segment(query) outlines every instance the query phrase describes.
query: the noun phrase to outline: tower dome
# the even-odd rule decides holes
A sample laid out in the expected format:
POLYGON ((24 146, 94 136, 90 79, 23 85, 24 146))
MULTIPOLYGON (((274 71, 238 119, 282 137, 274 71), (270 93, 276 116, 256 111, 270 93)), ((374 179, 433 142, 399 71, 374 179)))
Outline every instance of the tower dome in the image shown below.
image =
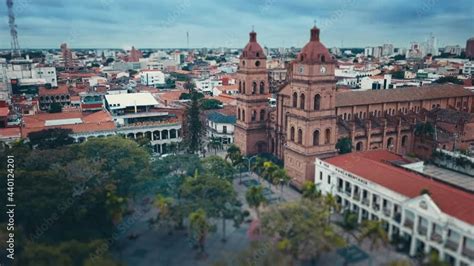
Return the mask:
POLYGON ((243 59, 265 59, 266 57, 264 51, 257 41, 257 33, 253 31, 249 33, 249 41, 243 50, 242 54, 240 58, 243 59))
POLYGON ((315 26, 310 30, 310 41, 304 46, 300 52, 297 57, 297 61, 306 64, 316 64, 332 62, 334 61, 331 55, 327 49, 320 41, 320 29, 315 26))

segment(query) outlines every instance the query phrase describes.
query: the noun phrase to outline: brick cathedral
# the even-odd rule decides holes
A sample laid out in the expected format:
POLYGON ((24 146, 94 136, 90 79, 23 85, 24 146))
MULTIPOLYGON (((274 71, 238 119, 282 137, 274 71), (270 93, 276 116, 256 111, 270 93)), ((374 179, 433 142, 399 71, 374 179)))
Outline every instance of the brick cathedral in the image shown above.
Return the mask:
MULTIPOLYGON (((241 54, 237 76, 239 91, 237 98, 237 120, 235 130, 235 143, 245 155, 270 152, 284 161, 284 165, 297 187, 307 180, 314 180, 314 158, 328 158, 337 154, 336 143, 341 137, 349 137, 356 151, 380 149, 387 149, 399 154, 405 154, 413 151, 415 137, 413 131, 417 122, 426 121, 433 110, 446 109, 468 114, 469 119, 473 118, 473 109, 474 93, 465 89, 459 85, 444 85, 382 90, 338 92, 336 88, 335 68, 337 62, 320 40, 320 30, 314 26, 310 31, 310 39, 297 56, 289 65, 286 82, 274 90, 270 90, 266 58, 264 51, 257 41, 257 34, 252 31, 248 42, 241 54), (269 107, 268 100, 273 92, 277 100, 276 107, 269 107)), ((465 145, 474 145, 474 130, 469 130, 463 140, 465 145)))

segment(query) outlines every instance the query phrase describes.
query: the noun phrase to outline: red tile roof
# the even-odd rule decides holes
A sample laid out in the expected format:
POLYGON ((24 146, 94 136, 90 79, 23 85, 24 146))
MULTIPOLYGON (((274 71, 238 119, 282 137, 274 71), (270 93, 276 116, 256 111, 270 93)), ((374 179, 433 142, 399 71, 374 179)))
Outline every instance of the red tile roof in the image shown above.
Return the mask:
POLYGON ((46 95, 59 95, 64 94, 62 95, 69 94, 68 87, 66 84, 61 84, 56 88, 48 89, 44 87, 40 87, 39 89, 39 93, 37 93, 41 96, 46 95))
POLYGON ((373 104, 395 102, 400 102, 420 100, 438 99, 442 98, 453 97, 474 96, 474 92, 464 89, 462 85, 447 84, 435 85, 417 87, 413 87, 379 90, 357 91, 346 91, 336 94, 336 107, 373 104))
POLYGON ((80 112, 46 113, 44 113, 23 117, 23 126, 21 129, 22 137, 26 137, 31 132, 39 131, 51 128, 58 128, 71 129, 74 133, 107 131, 114 130, 116 127, 110 114, 106 110, 102 110, 89 114, 87 114, 80 112), (73 124, 69 124, 53 126, 45 126, 46 121, 51 120, 73 119, 74 118, 80 118, 83 123, 73 124))
POLYGON ((9 108, 7 107, 0 107, 0 117, 5 117, 9 115, 9 108))
POLYGON ((402 195, 412 198, 419 197, 421 189, 429 189, 432 199, 443 212, 466 222, 470 224, 474 224, 474 195, 435 180, 427 178, 423 176, 410 171, 390 164, 386 161, 403 160, 402 157, 384 150, 377 151, 356 152, 330 158, 325 160, 328 163, 357 175, 363 178, 376 183, 402 195))
POLYGON ((18 127, 13 127, 9 128, 0 128, 0 137, 5 138, 11 138, 20 137, 20 128, 18 127))

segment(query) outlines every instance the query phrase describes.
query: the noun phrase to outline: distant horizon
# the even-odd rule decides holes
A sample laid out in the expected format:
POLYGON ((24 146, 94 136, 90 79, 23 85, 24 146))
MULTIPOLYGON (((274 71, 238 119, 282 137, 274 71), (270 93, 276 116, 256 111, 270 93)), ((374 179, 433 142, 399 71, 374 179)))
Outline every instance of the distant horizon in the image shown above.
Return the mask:
MULTIPOLYGON (((213 0, 192 1, 188 0, 141 0, 137 1, 115 0, 91 1, 36 0, 34 1, 14 1, 14 10, 20 46, 29 49, 53 49, 65 42, 73 49, 86 49, 91 46, 100 49, 122 49, 128 47, 157 47, 149 49, 162 49, 176 47, 187 47, 187 36, 189 32, 189 47, 213 48, 226 47, 243 48, 248 40, 248 33, 254 28, 258 35, 258 41, 262 46, 275 47, 302 47, 309 40, 309 30, 315 23, 321 30, 321 40, 328 48, 335 47, 343 48, 377 46, 388 43, 401 48, 408 48, 411 42, 424 42, 432 32, 438 40, 438 49, 447 45, 459 45, 463 48, 467 40, 474 35, 474 4, 469 0, 461 0, 453 2, 432 0, 416 1, 402 0, 398 1, 380 0, 376 2, 365 0, 335 0, 328 3, 321 0, 302 0, 289 2, 282 0, 262 0, 250 2, 231 0, 224 2, 213 0)), ((0 48, 10 49, 10 39, 6 8, 0 8, 0 17, 4 18, 0 24, 0 40, 9 40, 1 43, 0 48)))

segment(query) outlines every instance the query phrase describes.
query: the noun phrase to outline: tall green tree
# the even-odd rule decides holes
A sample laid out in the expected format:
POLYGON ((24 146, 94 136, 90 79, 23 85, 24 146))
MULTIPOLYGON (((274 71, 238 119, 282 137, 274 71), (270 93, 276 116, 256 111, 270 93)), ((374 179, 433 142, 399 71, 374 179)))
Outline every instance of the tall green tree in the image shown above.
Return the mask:
POLYGON ((205 249, 205 244, 211 225, 208 220, 206 213, 203 209, 199 209, 191 213, 188 218, 189 220, 189 225, 190 235, 195 242, 196 240, 196 244, 199 250, 198 257, 207 257, 205 249))
POLYGON ((54 129, 47 129, 40 131, 32 132, 28 134, 29 143, 31 147, 41 149, 52 149, 57 148, 63 146, 73 144, 74 140, 70 135, 72 134, 72 130, 70 129, 52 128, 54 129))
POLYGON ((389 241, 388 236, 386 232, 383 227, 383 222, 379 221, 369 220, 366 221, 364 221, 361 227, 361 232, 358 238, 358 241, 361 242, 365 240, 366 239, 371 242, 370 243, 370 249, 373 250, 376 248, 387 245, 389 241))
POLYGON ((202 147, 202 139, 205 133, 205 128, 201 120, 200 115, 201 111, 199 101, 198 93, 195 91, 193 83, 188 82, 186 85, 187 89, 190 91, 190 95, 191 101, 188 107, 186 112, 187 116, 187 127, 185 139, 188 146, 188 151, 191 153, 195 153, 199 151, 202 147))
POLYGON ((260 207, 267 202, 266 198, 264 196, 263 191, 263 187, 259 186, 251 186, 247 191, 245 195, 246 200, 249 206, 249 207, 254 208, 257 216, 257 219, 260 219, 260 207))
POLYGON ((321 194, 317 189, 315 183, 311 181, 305 181, 303 185, 302 192, 302 197, 306 199, 313 200, 320 198, 321 194))
POLYGON ((342 137, 344 138, 341 138, 337 141, 336 146, 335 146, 338 151, 339 154, 343 154, 350 153, 352 150, 352 144, 351 139, 347 137, 342 137))
POLYGON ((294 262, 301 260, 309 260, 316 262, 321 254, 345 246, 344 240, 327 221, 328 214, 323 200, 311 201, 303 199, 301 202, 296 202, 286 203, 277 206, 262 215, 261 229, 262 235, 271 239, 275 239, 277 248, 292 257, 294 262))

